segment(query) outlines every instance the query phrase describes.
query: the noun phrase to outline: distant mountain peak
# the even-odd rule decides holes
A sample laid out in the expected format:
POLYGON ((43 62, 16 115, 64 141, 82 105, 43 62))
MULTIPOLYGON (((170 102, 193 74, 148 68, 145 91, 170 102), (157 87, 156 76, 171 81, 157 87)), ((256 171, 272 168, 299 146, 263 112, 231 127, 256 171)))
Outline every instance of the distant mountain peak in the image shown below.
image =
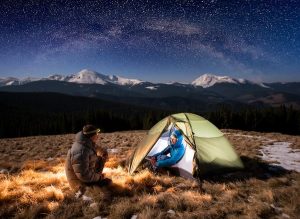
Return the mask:
POLYGON ((84 84, 101 84, 103 85, 107 83, 106 79, 108 78, 108 77, 97 72, 86 69, 84 69, 82 70, 76 74, 74 74, 68 77, 66 77, 66 80, 69 82, 84 84))
POLYGON ((206 88, 214 86, 215 84, 222 83, 241 84, 255 84, 262 87, 267 88, 269 87, 267 86, 262 83, 257 83, 244 79, 238 79, 232 78, 228 76, 219 76, 207 73, 202 75, 193 81, 191 84, 195 86, 200 86, 204 88, 206 88))
POLYGON ((143 81, 136 79, 129 79, 118 76, 113 75, 111 80, 113 80, 111 81, 120 85, 136 85, 142 83, 143 81))
POLYGON ((114 75, 106 75, 99 73, 98 72, 86 69, 83 69, 77 73, 69 76, 64 76, 55 74, 48 77, 49 80, 53 80, 64 81, 73 83, 88 84, 100 84, 104 85, 108 83, 111 83, 121 85, 135 85, 140 83, 144 81, 142 81, 137 79, 129 79, 114 75))
POLYGON ((210 87, 216 84, 217 83, 232 83, 237 84, 238 82, 237 80, 232 78, 228 76, 218 76, 211 74, 205 73, 207 74, 204 74, 199 77, 192 82, 192 85, 196 86, 200 86, 204 88, 210 87))

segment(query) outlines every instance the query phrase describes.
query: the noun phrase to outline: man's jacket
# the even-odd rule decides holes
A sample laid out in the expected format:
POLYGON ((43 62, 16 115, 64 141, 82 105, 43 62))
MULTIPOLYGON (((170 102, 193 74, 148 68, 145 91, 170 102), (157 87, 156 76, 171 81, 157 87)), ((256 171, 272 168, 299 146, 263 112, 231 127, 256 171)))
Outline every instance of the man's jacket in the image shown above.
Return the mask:
POLYGON ((67 159, 65 165, 65 170, 67 178, 71 187, 76 190, 89 184, 101 180, 102 172, 105 160, 102 158, 97 156, 96 149, 96 145, 88 138, 84 135, 83 135, 82 131, 76 134, 75 141, 72 146, 72 148, 68 150, 67 159))

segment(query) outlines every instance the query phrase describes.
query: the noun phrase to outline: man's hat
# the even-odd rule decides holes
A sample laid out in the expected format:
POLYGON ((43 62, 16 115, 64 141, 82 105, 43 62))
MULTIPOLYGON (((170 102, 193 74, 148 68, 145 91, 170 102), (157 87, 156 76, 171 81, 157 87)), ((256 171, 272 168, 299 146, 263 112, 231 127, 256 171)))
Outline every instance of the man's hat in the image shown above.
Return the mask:
POLYGON ((100 129, 93 125, 89 124, 87 125, 85 125, 82 130, 84 135, 93 136, 95 134, 100 132, 100 129))

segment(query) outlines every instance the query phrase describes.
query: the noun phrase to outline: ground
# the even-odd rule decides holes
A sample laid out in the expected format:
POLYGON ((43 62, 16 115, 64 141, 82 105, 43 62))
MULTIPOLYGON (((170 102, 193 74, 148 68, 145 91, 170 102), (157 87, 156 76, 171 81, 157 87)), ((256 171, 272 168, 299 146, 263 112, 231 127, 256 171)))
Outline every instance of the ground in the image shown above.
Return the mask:
POLYGON ((64 164, 67 151, 72 144, 75 134, 62 135, 26 137, 20 138, 0 139, 0 218, 38 218, 42 217, 51 218, 114 218, 300 218, 300 173, 293 170, 287 170, 281 167, 279 161, 266 161, 262 160, 263 153, 262 148, 266 145, 278 142, 288 142, 295 153, 300 150, 300 136, 293 136, 276 133, 270 133, 248 132, 236 130, 222 130, 234 147, 245 165, 245 169, 237 172, 214 175, 196 180, 190 180, 164 173, 154 174, 149 169, 142 169, 133 176, 129 175, 126 170, 126 161, 130 154, 146 134, 146 131, 135 131, 108 133, 102 133, 98 144, 109 148, 109 160, 106 164, 105 173, 113 182, 109 187, 91 188, 85 194, 93 200, 77 199, 69 188, 64 171, 64 164))

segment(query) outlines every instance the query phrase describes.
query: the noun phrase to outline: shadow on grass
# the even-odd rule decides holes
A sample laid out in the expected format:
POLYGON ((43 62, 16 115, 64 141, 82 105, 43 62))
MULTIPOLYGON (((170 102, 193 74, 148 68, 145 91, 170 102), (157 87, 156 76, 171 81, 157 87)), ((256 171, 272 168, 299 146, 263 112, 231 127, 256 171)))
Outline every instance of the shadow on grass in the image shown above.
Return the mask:
POLYGON ((209 174, 209 175, 202 176, 200 180, 206 180, 212 182, 223 182, 227 183, 232 182, 247 180, 251 178, 254 178, 262 180, 267 180, 274 177, 278 177, 283 176, 291 172, 290 170, 285 169, 282 167, 277 165, 273 165, 262 161, 258 158, 252 158, 244 156, 240 157, 244 165, 244 169, 234 171, 230 172, 209 174))

